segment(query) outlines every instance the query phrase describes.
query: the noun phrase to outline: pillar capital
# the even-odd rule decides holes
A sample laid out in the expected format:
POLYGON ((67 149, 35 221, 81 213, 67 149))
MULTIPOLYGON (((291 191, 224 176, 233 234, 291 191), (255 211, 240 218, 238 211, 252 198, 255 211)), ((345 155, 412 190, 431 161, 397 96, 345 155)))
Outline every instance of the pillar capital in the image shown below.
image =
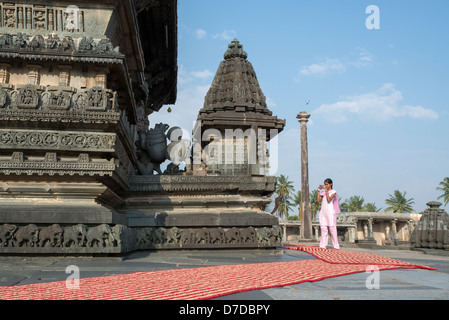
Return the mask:
POLYGON ((300 112, 297 116, 298 121, 302 123, 303 122, 307 123, 311 115, 306 112, 307 111, 304 111, 300 112))

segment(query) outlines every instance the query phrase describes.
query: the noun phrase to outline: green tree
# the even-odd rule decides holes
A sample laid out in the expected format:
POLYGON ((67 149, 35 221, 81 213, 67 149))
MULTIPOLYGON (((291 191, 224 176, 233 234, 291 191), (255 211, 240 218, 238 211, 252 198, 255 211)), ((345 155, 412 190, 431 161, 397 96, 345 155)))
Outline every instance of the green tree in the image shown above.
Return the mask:
POLYGON ((276 193, 278 194, 279 200, 279 205, 278 210, 279 216, 282 220, 285 216, 287 219, 289 215, 289 211, 293 210, 292 209, 292 205, 290 201, 290 194, 294 193, 293 182, 289 181, 287 176, 281 175, 277 178, 276 193))
POLYGON ((341 208, 349 210, 347 211, 349 212, 357 212, 362 211, 362 210, 364 203, 364 198, 360 196, 353 196, 343 202, 341 206, 341 208))
POLYGON ((443 194, 437 198, 439 199, 443 198, 444 203, 445 207, 449 202, 449 177, 445 177, 440 183, 440 187, 437 187, 437 190, 439 190, 443 191, 443 194))
POLYGON ((367 212, 378 212, 383 208, 380 208, 378 209, 375 204, 376 203, 368 203, 363 206, 362 211, 367 212))
POLYGON ((293 196, 293 205, 294 207, 298 207, 299 212, 298 215, 299 220, 301 220, 302 216, 301 201, 301 190, 298 190, 293 196))
POLYGON ((313 221, 316 217, 318 211, 321 210, 321 202, 318 202, 317 200, 318 194, 318 190, 315 189, 311 191, 310 197, 310 201, 312 218, 313 221))
POLYGON ((385 209, 388 211, 392 211, 395 213, 411 213, 413 210, 412 204, 414 204, 414 199, 412 198, 408 199, 404 196, 406 196, 406 191, 402 194, 399 190, 395 190, 393 195, 390 194, 388 199, 384 200, 389 207, 385 209))

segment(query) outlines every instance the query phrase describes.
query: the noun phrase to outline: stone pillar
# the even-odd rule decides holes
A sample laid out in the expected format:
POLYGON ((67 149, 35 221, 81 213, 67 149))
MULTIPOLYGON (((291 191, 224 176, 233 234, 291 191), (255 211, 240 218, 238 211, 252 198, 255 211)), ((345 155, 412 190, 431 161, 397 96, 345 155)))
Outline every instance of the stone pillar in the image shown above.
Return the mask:
POLYGON ((96 83, 96 86, 101 88, 106 89, 107 87, 108 73, 109 75, 110 71, 109 68, 105 67, 98 67, 96 68, 97 74, 95 79, 96 83))
POLYGON ((311 209, 310 204, 309 187, 308 164, 308 151, 307 128, 307 122, 311 115, 304 111, 298 114, 297 118, 300 123, 301 127, 301 194, 301 205, 303 216, 302 214, 301 229, 301 240, 313 240, 312 229, 311 209))
POLYGON ((368 235, 369 239, 374 239, 373 228, 373 218, 369 218, 368 221, 368 235))
POLYGON ((29 72, 28 73, 28 84, 35 85, 39 85, 40 83, 40 69, 43 67, 39 65, 28 65, 29 72))
POLYGON ((9 84, 10 73, 9 69, 11 68, 11 65, 6 63, 0 63, 0 84, 9 84))
POLYGON ((392 223, 393 242, 394 245, 399 245, 398 235, 397 230, 397 224, 398 220, 397 219, 393 219, 391 223, 392 223))
POLYGON ((70 86, 70 82, 71 72, 70 72, 72 68, 71 66, 63 65, 59 65, 58 68, 60 71, 59 76, 59 80, 58 82, 59 86, 70 86))
POLYGON ((314 237, 316 241, 319 241, 320 240, 319 235, 319 226, 314 226, 313 229, 314 229, 314 233, 315 237, 314 237))

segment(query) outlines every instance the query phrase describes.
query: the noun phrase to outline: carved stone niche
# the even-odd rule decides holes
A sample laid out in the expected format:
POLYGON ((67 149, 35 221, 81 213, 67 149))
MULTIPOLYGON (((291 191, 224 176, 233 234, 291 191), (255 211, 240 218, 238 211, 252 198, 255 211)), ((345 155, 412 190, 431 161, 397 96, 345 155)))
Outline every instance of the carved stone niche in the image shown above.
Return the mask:
POLYGON ((52 110, 69 110, 72 104, 72 95, 74 93, 57 87, 52 90, 47 91, 42 94, 43 107, 52 110))
POLYGON ((15 105, 20 109, 37 109, 39 106, 39 94, 35 86, 31 85, 27 85, 23 87, 19 89, 18 89, 15 95, 15 105))
POLYGON ((78 92, 74 97, 75 108, 78 110, 81 110, 97 112, 102 112, 109 111, 111 107, 112 102, 111 101, 113 95, 111 90, 98 87, 94 87, 86 91, 78 92))
POLYGON ((5 89, 0 85, 0 108, 4 108, 7 105, 8 101, 8 91, 5 89))

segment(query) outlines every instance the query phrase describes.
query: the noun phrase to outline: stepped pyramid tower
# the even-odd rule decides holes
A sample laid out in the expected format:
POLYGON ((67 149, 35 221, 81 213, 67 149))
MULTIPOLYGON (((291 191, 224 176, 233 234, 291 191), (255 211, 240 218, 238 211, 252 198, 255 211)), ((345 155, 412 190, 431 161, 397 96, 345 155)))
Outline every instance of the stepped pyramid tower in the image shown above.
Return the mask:
POLYGON ((208 172, 223 174, 267 175, 268 169, 268 160, 266 143, 284 129, 286 121, 276 118, 267 107, 266 98, 261 89, 253 66, 247 59, 248 55, 238 40, 234 38, 224 55, 224 59, 219 66, 211 86, 205 98, 204 107, 200 110, 194 130, 194 137, 201 141, 201 148, 206 151, 206 159, 202 158, 208 165, 208 172))

